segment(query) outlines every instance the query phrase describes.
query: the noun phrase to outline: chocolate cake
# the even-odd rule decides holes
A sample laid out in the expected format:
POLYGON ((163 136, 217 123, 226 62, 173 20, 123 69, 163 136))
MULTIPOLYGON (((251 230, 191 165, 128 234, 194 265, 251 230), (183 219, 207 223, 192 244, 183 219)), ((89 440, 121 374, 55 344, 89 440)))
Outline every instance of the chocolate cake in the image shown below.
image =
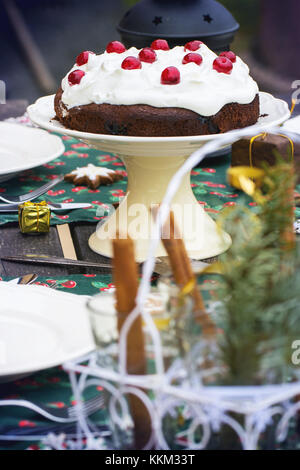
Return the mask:
POLYGON ((233 129, 245 127, 256 123, 259 116, 259 98, 257 85, 250 76, 248 66, 232 52, 221 53, 219 57, 199 41, 193 41, 183 46, 177 46, 170 50, 165 40, 157 40, 152 43, 151 47, 140 50, 133 48, 126 50, 122 44, 116 41, 109 44, 105 52, 99 55, 86 51, 79 55, 74 66, 64 79, 55 97, 55 107, 56 117, 65 127, 85 132, 133 136, 169 136, 202 135, 222 133, 233 129))

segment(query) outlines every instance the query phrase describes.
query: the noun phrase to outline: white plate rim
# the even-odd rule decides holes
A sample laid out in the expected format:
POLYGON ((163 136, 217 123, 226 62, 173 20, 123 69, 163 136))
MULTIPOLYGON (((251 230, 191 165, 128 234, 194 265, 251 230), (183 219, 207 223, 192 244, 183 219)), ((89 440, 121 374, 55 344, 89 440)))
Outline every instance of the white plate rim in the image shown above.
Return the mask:
POLYGON ((296 134, 300 134, 300 115, 296 115, 298 116, 293 117, 285 122, 282 127, 282 129, 296 134))
MULTIPOLYGON (((69 352, 61 350, 61 356, 58 355, 55 359, 42 360, 40 364, 32 365, 24 365, 10 370, 9 372, 0 368, 0 384, 4 380, 10 381, 10 377, 15 377, 32 374, 36 372, 58 366, 64 363, 81 357, 95 350, 95 345, 92 336, 91 332, 89 338, 86 337, 86 344, 82 345, 77 349, 69 352)), ((70 295, 70 302, 72 302, 72 295, 64 292, 56 292, 60 295, 63 294, 66 296, 70 295)), ((10 286, 9 288, 26 288, 29 286, 10 286)), ((46 287, 40 286, 30 286, 39 289, 47 289, 46 287)), ((89 297, 88 296, 79 296, 85 299, 86 302, 89 297)), ((44 318, 48 318, 44 316, 41 316, 42 320, 44 318)), ((54 322, 50 322, 55 326, 54 322)), ((74 322, 76 319, 74 316, 74 322)), ((82 322, 79 324, 82 325, 82 322)), ((5 283, 4 281, 1 282, 5 283)), ((88 318, 88 312, 87 315, 88 318)))
POLYGON ((35 168, 44 164, 48 163, 53 160, 57 158, 65 151, 65 147, 61 139, 61 137, 54 135, 49 134, 46 130, 40 129, 33 127, 25 126, 20 124, 3 121, 0 121, 0 132, 2 126, 5 125, 13 126, 17 132, 21 128, 22 132, 36 133, 35 138, 39 138, 39 135, 42 135, 51 141, 53 145, 57 147, 55 151, 51 152, 48 156, 46 156, 39 161, 33 164, 32 163, 28 164, 25 163, 21 165, 10 170, 0 170, 0 176, 3 176, 12 174, 14 175, 23 171, 35 168))

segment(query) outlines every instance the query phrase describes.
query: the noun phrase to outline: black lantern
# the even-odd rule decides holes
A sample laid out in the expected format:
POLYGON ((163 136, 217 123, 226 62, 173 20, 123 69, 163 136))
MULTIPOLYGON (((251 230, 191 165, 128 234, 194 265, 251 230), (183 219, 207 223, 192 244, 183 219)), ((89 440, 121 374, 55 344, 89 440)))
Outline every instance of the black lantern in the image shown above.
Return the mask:
POLYGON ((117 28, 121 36, 122 41, 127 48, 133 46, 140 48, 149 46, 154 39, 161 38, 166 39, 171 47, 178 45, 183 45, 187 42, 196 39, 202 40, 205 44, 217 53, 229 49, 235 33, 239 29, 239 25, 231 14, 225 7, 215 0, 142 0, 126 12, 119 24, 117 28))

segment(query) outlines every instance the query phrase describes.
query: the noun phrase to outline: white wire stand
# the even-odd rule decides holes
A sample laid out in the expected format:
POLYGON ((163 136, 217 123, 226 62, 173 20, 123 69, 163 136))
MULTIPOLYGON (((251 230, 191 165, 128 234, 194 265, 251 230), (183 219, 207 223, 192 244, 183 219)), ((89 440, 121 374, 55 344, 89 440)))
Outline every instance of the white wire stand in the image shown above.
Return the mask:
MULTIPOLYGON (((255 126, 250 130, 244 129, 228 133, 218 142, 211 142, 192 154, 171 180, 159 211, 147 260, 143 267, 143 274, 136 301, 137 305, 125 321, 120 335, 119 346, 119 363, 117 372, 96 366, 96 352, 88 357, 88 364, 84 366, 79 362, 70 362, 64 365, 69 374, 74 394, 78 403, 78 421, 91 446, 97 447, 91 435, 88 424, 81 412, 81 397, 87 387, 98 384, 111 395, 109 406, 110 420, 120 427, 128 426, 129 412, 126 399, 128 393, 136 394, 143 402, 148 410, 152 424, 152 432, 145 449, 170 449, 163 428, 163 420, 166 415, 175 416, 177 407, 183 406, 185 413, 189 418, 189 424, 185 432, 184 448, 196 450, 205 449, 208 445, 213 432, 218 432, 222 424, 226 424, 233 429, 239 438, 242 448, 246 450, 256 449, 260 435, 270 424, 277 414, 280 418, 276 430, 276 440, 281 443, 286 437, 290 421, 300 409, 300 403, 293 399, 300 394, 300 382, 279 385, 218 387, 204 386, 199 383, 192 384, 188 381, 185 364, 179 359, 175 361, 169 370, 165 371, 163 362, 162 349, 159 333, 149 312, 144 308, 145 300, 150 291, 150 282, 155 260, 154 256, 161 229, 170 209, 170 202, 183 176, 208 153, 218 150, 219 146, 232 143, 250 132, 255 135, 265 130, 264 126, 255 126), (126 344, 128 331, 138 314, 141 314, 152 339, 156 374, 142 376, 128 375, 126 368, 126 344), (201 441, 195 434, 202 428, 201 441), (153 399, 149 399, 147 391, 151 391, 153 399), (234 419, 235 414, 241 415, 242 419, 234 419)), ((282 133, 282 129, 278 127, 269 131, 276 134, 282 133)), ((288 133, 296 141, 300 141, 299 135, 288 133)))
POLYGON ((81 411, 81 398, 85 390, 92 386, 101 386, 110 397, 108 408, 111 422, 125 431, 132 425, 125 395, 129 393, 137 395, 141 399, 148 410, 152 425, 152 434, 144 449, 155 449, 166 450, 170 449, 163 427, 163 420, 168 414, 172 417, 177 416, 179 406, 183 411, 183 415, 188 421, 188 427, 178 435, 183 450, 201 450, 207 447, 213 434, 218 432, 222 425, 227 425, 236 433, 244 450, 255 450, 261 435, 273 422, 273 418, 277 415, 279 419, 276 429, 276 440, 279 444, 286 439, 291 419, 297 415, 300 408, 300 403, 292 399, 300 395, 300 382, 281 385, 251 386, 237 387, 189 386, 184 365, 180 360, 176 361, 167 373, 160 375, 137 376, 123 375, 117 372, 99 367, 96 363, 96 352, 78 362, 69 362, 63 366, 69 374, 74 396, 77 403, 78 431, 78 442, 81 446, 82 436, 87 437, 87 448, 98 449, 103 449, 103 442, 99 443, 93 434, 94 430, 81 411), (151 391, 152 399, 150 400, 147 391, 151 391), (178 382, 176 386, 171 384, 174 380, 178 382), (199 442, 199 430, 202 436, 199 442), (239 416, 239 420, 232 417, 239 416))

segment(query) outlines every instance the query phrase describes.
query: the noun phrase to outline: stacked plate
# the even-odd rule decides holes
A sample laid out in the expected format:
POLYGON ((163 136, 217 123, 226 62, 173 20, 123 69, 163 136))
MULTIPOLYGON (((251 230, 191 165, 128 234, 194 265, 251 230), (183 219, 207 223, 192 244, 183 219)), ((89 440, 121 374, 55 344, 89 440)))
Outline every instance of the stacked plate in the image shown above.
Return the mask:
POLYGON ((0 122, 0 182, 5 181, 15 176, 22 171, 34 168, 47 163, 60 156, 64 151, 64 146, 60 137, 50 134, 43 130, 22 125, 5 122, 0 122))
POLYGON ((90 352, 95 348, 86 307, 87 297, 56 291, 47 287, 15 285, 0 281, 0 296, 1 300, 0 315, 0 383, 7 382, 39 370, 59 365, 67 361, 77 358, 90 352))

